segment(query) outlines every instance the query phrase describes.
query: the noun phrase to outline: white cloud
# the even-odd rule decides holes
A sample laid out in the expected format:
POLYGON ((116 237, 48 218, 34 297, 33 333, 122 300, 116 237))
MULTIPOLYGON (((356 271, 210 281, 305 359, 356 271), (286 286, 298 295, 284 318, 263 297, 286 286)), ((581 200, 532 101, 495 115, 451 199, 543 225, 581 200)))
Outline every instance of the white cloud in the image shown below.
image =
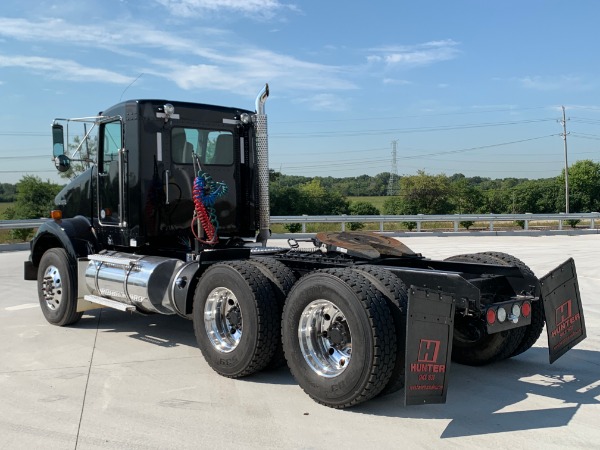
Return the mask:
POLYGON ((458 43, 455 41, 448 39, 449 40, 433 41, 411 46, 387 46, 369 49, 371 53, 367 57, 367 61, 373 64, 382 63, 389 67, 396 67, 407 68, 427 65, 456 58, 460 52, 457 47, 458 43))
POLYGON ((197 17, 207 13, 223 12, 228 13, 232 12, 258 18, 267 19, 272 19, 279 13, 286 10, 298 11, 298 7, 292 4, 287 4, 283 3, 278 0, 154 0, 158 3, 167 8, 170 13, 175 16, 188 17, 197 17))
POLYGON ((55 79, 68 80, 72 81, 99 82, 118 84, 126 84, 131 82, 133 78, 125 76, 112 71, 99 68, 83 66, 74 61, 51 58, 31 56, 8 56, 0 54, 0 67, 14 67, 23 68, 36 73, 41 73, 55 79))
MULTIPOLYGON (((72 24, 58 19, 49 19, 33 22, 22 19, 0 18, 0 35, 23 41, 77 44, 86 49, 96 48, 128 56, 129 72, 136 75, 141 72, 172 80, 182 89, 213 88, 239 93, 243 92, 254 93, 256 86, 266 82, 288 89, 310 90, 339 90, 356 89, 355 84, 345 78, 348 71, 346 68, 309 62, 284 54, 243 44, 236 45, 235 37, 221 30, 203 29, 201 33, 210 35, 210 39, 188 39, 175 34, 159 30, 142 23, 114 23, 104 26, 72 24), (169 53, 169 60, 159 57, 157 51, 169 53), (211 41, 211 47, 199 45, 198 40, 211 41)), ((119 79, 112 75, 110 79, 119 79)), ((131 78, 120 76, 130 81, 131 78)))
POLYGON ((307 104, 309 108, 314 111, 344 111, 348 109, 347 102, 341 97, 331 94, 317 94, 312 96, 303 98, 296 99, 295 103, 307 104))
POLYGON ((383 81, 384 84, 391 85, 407 85, 412 84, 412 82, 407 80, 402 79, 384 78, 383 81))
POLYGON ((529 76, 515 79, 523 88, 542 91, 565 90, 586 90, 592 88, 589 84, 585 82, 578 76, 566 75, 555 77, 529 76))

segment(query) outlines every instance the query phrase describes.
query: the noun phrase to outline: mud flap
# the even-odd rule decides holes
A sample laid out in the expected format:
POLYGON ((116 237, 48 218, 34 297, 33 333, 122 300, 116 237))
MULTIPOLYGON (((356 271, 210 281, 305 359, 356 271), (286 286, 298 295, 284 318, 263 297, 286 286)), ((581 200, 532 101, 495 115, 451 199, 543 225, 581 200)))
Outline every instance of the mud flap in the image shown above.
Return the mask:
POLYGON ((405 405, 411 405, 435 403, 445 403, 448 384, 448 373, 450 362, 452 346, 455 299, 449 293, 410 286, 408 299, 406 335, 405 392, 404 399, 405 405))
POLYGON ((574 260, 572 257, 540 279, 548 339, 549 355, 549 362, 552 363, 580 342, 586 337, 586 331, 574 260))

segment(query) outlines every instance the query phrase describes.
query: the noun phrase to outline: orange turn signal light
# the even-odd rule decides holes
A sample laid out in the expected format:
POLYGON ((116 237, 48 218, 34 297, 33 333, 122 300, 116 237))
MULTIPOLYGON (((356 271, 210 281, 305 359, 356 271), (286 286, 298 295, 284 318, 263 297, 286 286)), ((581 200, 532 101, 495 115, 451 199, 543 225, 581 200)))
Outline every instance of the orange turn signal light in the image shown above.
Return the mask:
POLYGON ((50 217, 55 220, 57 221, 62 219, 62 211, 60 210, 52 210, 50 213, 50 217))

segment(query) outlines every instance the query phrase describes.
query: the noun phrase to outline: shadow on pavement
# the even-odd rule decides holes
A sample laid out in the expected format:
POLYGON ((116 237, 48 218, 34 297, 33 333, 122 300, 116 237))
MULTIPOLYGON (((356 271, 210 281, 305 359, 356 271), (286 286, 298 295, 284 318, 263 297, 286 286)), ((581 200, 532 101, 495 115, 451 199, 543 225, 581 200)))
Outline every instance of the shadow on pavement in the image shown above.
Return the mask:
POLYGON ((516 431, 561 427, 567 425, 583 405, 600 404, 600 352, 573 349, 564 357, 553 365, 548 364, 547 348, 532 348, 521 356, 485 367, 472 367, 453 364, 450 370, 450 385, 446 404, 403 407, 403 391, 376 399, 361 405, 351 411, 380 416, 425 419, 450 419, 449 423, 440 437, 447 438, 502 433, 516 431), (544 407, 539 404, 542 396, 544 407))
MULTIPOLYGON (((440 437, 447 438, 471 436, 566 426, 583 405, 600 404, 600 352, 574 349, 552 365, 548 363, 547 348, 534 347, 518 357, 483 367, 470 367, 453 363, 450 370, 450 385, 446 404, 403 407, 403 390, 387 396, 380 396, 343 413, 418 419, 445 419, 450 421, 440 437), (540 397, 544 399, 540 407, 540 397)), ((122 333, 151 345, 166 347, 184 346, 197 347, 192 322, 177 316, 129 314, 107 309, 90 311, 75 327, 91 329, 98 328, 101 332, 122 333)), ((237 381, 265 384, 291 385, 296 383, 286 366, 275 370, 265 370, 237 381)), ((198 358, 203 357, 198 350, 198 358)))

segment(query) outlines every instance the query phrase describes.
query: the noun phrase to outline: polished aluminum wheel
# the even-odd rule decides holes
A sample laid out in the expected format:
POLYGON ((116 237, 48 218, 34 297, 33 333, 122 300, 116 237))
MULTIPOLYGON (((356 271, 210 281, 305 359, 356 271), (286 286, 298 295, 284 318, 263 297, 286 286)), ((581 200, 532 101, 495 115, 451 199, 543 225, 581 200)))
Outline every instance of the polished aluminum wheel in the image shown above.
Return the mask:
POLYGON ((301 316, 298 328, 298 336, 301 352, 305 360, 312 370, 321 376, 330 378, 340 375, 350 364, 352 350, 351 333, 345 316, 337 306, 328 300, 318 299, 307 305, 301 316))
POLYGON ((219 351, 224 353, 228 353, 234 350, 239 343, 242 336, 242 313, 237 298, 231 290, 223 287, 214 288, 209 294, 204 309, 204 324, 206 332, 213 347, 219 351))
POLYGON ((53 265, 49 265, 44 272, 41 289, 43 298, 46 302, 47 306, 50 310, 56 310, 59 306, 62 299, 62 288, 61 275, 58 268, 53 265))

